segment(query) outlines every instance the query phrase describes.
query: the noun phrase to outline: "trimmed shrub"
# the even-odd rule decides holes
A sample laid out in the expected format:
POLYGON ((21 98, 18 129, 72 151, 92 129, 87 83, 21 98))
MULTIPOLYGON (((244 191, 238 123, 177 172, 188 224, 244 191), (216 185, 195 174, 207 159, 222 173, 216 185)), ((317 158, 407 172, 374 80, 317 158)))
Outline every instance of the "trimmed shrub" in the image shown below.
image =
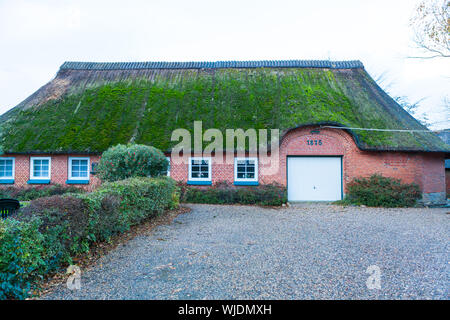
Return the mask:
POLYGON ((0 222, 0 299, 8 299, 12 298, 21 299, 27 297, 34 285, 46 275, 53 272, 70 263, 73 257, 87 252, 94 242, 109 240, 111 236, 126 231, 133 225, 140 223, 144 220, 160 214, 166 209, 174 208, 178 203, 178 194, 175 181, 167 176, 158 178, 132 178, 121 181, 106 183, 92 193, 59 195, 31 201, 28 207, 21 209, 17 215, 0 222))
MULTIPOLYGON (((178 206, 178 201, 176 189, 176 182, 172 179, 164 176, 157 178, 132 178, 125 180, 107 183, 103 184, 96 192, 84 196, 90 200, 91 206, 100 212, 107 212, 118 217, 114 221, 114 225, 101 227, 95 230, 94 235, 102 240, 106 238, 105 230, 110 230, 112 233, 124 231, 148 218, 156 216, 160 214, 166 209, 171 209, 178 206), (98 195, 102 195, 99 199, 98 195), (110 207, 112 211, 108 210, 110 207)), ((100 222, 99 226, 104 222, 100 222)))
POLYGON ((421 194, 419 186, 416 184, 405 184, 400 181, 402 180, 386 177, 376 174, 366 178, 356 178, 347 185, 347 194, 344 202, 347 202, 358 205, 364 205, 374 207, 410 207, 416 204, 417 200, 421 198, 421 194))
POLYGON ((24 188, 8 187, 0 190, 0 198, 11 198, 16 199, 22 201, 28 201, 43 197, 47 197, 55 195, 60 195, 68 193, 81 193, 85 191, 73 186, 65 187, 55 183, 55 185, 24 188))
POLYGON ((165 174, 167 172, 168 162, 165 156, 160 150, 150 146, 133 144, 134 145, 123 145, 119 144, 108 149, 103 153, 98 165, 97 170, 99 178, 105 181, 116 181, 126 179, 132 177, 154 177, 165 174))
POLYGON ((256 204, 266 206, 280 206, 287 201, 286 187, 276 184, 268 184, 256 186, 234 186, 226 182, 220 182, 211 187, 205 188, 201 188, 185 185, 181 187, 181 200, 185 202, 192 203, 221 204, 256 204))
POLYGON ((28 223, 16 221, 12 219, 0 220, 0 300, 11 298, 23 299, 27 297, 30 290, 31 290, 36 279, 40 279, 46 270, 46 263, 43 257, 45 256, 43 244, 44 244, 44 237, 39 231, 39 221, 34 219, 28 223))
POLYGON ((59 261, 70 262, 70 256, 76 255, 87 251, 89 246, 87 233, 89 223, 88 206, 83 200, 72 196, 57 196, 41 198, 31 201, 30 204, 21 211, 17 219, 24 221, 29 221, 30 219, 39 218, 40 222, 39 230, 44 236, 47 246, 47 254, 54 259, 54 263, 50 263, 52 269, 58 265, 59 261))

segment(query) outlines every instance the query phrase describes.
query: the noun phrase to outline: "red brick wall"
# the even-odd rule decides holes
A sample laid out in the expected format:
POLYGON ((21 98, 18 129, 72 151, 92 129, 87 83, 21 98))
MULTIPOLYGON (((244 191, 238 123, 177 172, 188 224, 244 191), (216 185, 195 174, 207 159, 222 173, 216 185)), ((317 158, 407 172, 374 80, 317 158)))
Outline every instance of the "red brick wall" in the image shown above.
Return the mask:
MULTIPOLYGON (((213 184, 224 181, 231 183, 235 182, 234 181, 234 159, 230 162, 227 163, 225 156, 212 156, 212 168, 211 172, 213 184)), ((174 160, 171 160, 170 176, 175 180, 180 181, 187 182, 188 178, 188 166, 189 158, 190 157, 186 156, 181 163, 174 163, 174 160)), ((259 179, 261 179, 260 170, 259 171, 259 179)), ((171 156, 168 153, 167 156, 171 156)), ((194 155, 197 156, 202 156, 200 155, 194 155)))
MULTIPOLYGON (((264 184, 276 182, 286 186, 286 164, 287 156, 293 155, 300 156, 314 156, 318 155, 343 156, 343 185, 345 194, 347 184, 356 177, 367 176, 377 173, 390 177, 398 178, 407 183, 417 183, 425 194, 441 193, 445 192, 444 154, 401 152, 373 152, 360 150, 356 145, 352 136, 343 130, 333 129, 320 129, 320 133, 311 134, 312 127, 305 127, 291 131, 285 135, 280 144, 279 167, 275 173, 268 175, 263 173, 264 164, 259 163, 259 182, 264 184), (321 145, 308 145, 306 140, 321 140, 321 145)), ((225 180, 232 183, 234 179, 233 164, 217 164, 217 159, 213 158, 212 183, 225 180)), ((186 182, 188 177, 188 167, 187 162, 179 165, 171 163, 171 175, 174 179, 186 182)))
MULTIPOLYGON (((100 156, 74 155, 55 155, 37 154, 31 156, 36 157, 51 157, 51 184, 58 184, 67 186, 66 181, 68 178, 68 157, 90 157, 90 162, 98 162, 100 156)), ((38 185, 31 185, 26 183, 30 178, 30 155, 24 155, 8 154, 1 157, 15 157, 15 176, 14 187, 35 187, 38 185)), ((100 183, 99 179, 92 175, 90 175, 90 180, 88 185, 73 185, 87 190, 91 190, 100 183)), ((0 185, 0 189, 2 187, 13 186, 10 184, 0 185)))
MULTIPOLYGON (((264 173, 266 166, 259 160, 259 182, 262 184, 275 182, 286 185, 286 161, 288 155, 307 155, 312 156, 319 155, 342 156, 343 160, 343 183, 345 192, 347 184, 355 177, 366 176, 376 173, 386 176, 398 178, 408 183, 415 182, 420 186, 424 194, 433 197, 445 197, 445 181, 444 154, 392 152, 375 152, 361 151, 356 145, 351 135, 342 130, 332 129, 320 129, 319 133, 311 134, 312 127, 305 127, 288 132, 281 141, 279 158, 277 170, 270 174, 264 173), (321 144, 308 145, 307 140, 320 140, 321 144)), ((234 182, 234 162, 226 163, 225 158, 219 157, 213 157, 212 176, 212 182, 226 181, 230 183, 234 182)), ((51 182, 65 185, 68 173, 68 155, 53 155, 51 169, 51 182)), ((21 187, 26 186, 29 179, 29 155, 3 155, 15 157, 16 168, 15 177, 15 186, 21 187)), ((176 165, 172 158, 170 176, 176 180, 186 182, 188 178, 188 161, 176 165)), ((91 176, 89 185, 80 185, 80 187, 91 189, 100 183, 96 176, 91 176)), ((100 156, 90 156, 91 162, 98 161, 100 156)))
POLYGON ((445 187, 444 174, 444 154, 420 153, 390 152, 372 152, 360 150, 356 145, 351 135, 342 130, 330 129, 321 129, 319 134, 311 134, 312 127, 306 127, 292 131, 285 136, 281 144, 280 152, 281 164, 281 169, 280 174, 282 183, 286 183, 286 157, 289 155, 336 155, 343 156, 343 177, 344 191, 345 193, 347 183, 357 176, 369 176, 375 173, 390 177, 398 178, 407 183, 415 182, 422 188, 423 193, 435 193, 444 192, 445 187), (317 145, 311 146, 307 144, 306 140, 321 140, 323 145, 317 145))
POLYGON ((449 195, 450 195, 450 169, 446 169, 445 171, 446 187, 446 194, 449 195))

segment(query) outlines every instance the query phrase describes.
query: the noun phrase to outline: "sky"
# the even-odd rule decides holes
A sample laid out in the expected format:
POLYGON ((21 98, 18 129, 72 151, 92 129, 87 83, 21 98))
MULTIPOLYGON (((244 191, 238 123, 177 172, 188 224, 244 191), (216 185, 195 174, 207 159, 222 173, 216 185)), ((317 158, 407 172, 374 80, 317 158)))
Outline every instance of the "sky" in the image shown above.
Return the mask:
POLYGON ((242 0, 136 1, 92 0, 88 1, 36 0, 0 0, 0 115, 12 108, 53 78, 64 61, 85 61, 106 62, 129 61, 186 61, 320 59, 343 60, 361 60, 372 77, 376 79, 382 76, 381 86, 392 96, 406 96, 411 103, 421 100, 417 115, 421 119, 426 112, 432 129, 436 130, 450 127, 450 109, 444 105, 444 98, 450 99, 450 60, 443 58, 425 60, 407 58, 421 53, 414 47, 412 29, 408 24, 418 0, 344 0, 250 1, 242 0))

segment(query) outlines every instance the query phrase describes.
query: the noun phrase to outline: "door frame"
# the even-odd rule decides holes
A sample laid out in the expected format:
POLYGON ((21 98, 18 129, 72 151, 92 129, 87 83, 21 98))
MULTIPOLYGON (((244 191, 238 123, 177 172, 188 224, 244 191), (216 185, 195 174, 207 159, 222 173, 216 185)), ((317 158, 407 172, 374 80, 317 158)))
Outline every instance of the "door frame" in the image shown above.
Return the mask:
MULTIPOLYGON (((286 155, 286 190, 288 195, 288 158, 313 158, 319 157, 336 158, 340 158, 340 166, 341 186, 341 199, 339 200, 343 200, 344 198, 343 181, 344 177, 343 172, 343 155, 286 155)), ((309 202, 307 201, 303 201, 300 200, 295 202, 309 202)), ((289 198, 288 201, 289 203, 289 198)))

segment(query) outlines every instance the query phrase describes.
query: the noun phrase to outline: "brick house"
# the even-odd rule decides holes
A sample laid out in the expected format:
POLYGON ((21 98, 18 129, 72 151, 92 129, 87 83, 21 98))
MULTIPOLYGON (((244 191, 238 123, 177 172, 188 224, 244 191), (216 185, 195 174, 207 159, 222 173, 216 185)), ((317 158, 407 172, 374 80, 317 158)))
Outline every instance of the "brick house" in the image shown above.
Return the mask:
POLYGON ((419 184, 425 203, 443 203, 445 199, 445 178, 444 159, 449 153, 450 147, 406 112, 373 81, 359 61, 276 61, 181 62, 103 63, 67 62, 62 65, 56 77, 17 106, 1 116, 0 143, 4 153, 0 158, 0 186, 25 187, 35 185, 51 184, 74 185, 90 189, 101 183, 93 173, 93 167, 99 160, 102 151, 115 144, 132 142, 152 145, 164 151, 171 164, 168 174, 175 179, 193 185, 212 185, 222 181, 249 187, 274 182, 287 186, 289 201, 326 200, 338 200, 344 197, 347 183, 356 177, 377 173, 419 184), (195 153, 185 154, 186 161, 176 164, 171 158, 171 150, 177 142, 170 139, 174 129, 184 128, 193 133, 193 121, 202 121, 204 129, 215 128, 224 133, 228 129, 279 129, 281 133, 279 141, 279 160, 276 170, 268 173, 258 154, 247 152, 241 156, 236 151, 234 162, 225 162, 223 153, 215 153, 208 157, 195 153))

